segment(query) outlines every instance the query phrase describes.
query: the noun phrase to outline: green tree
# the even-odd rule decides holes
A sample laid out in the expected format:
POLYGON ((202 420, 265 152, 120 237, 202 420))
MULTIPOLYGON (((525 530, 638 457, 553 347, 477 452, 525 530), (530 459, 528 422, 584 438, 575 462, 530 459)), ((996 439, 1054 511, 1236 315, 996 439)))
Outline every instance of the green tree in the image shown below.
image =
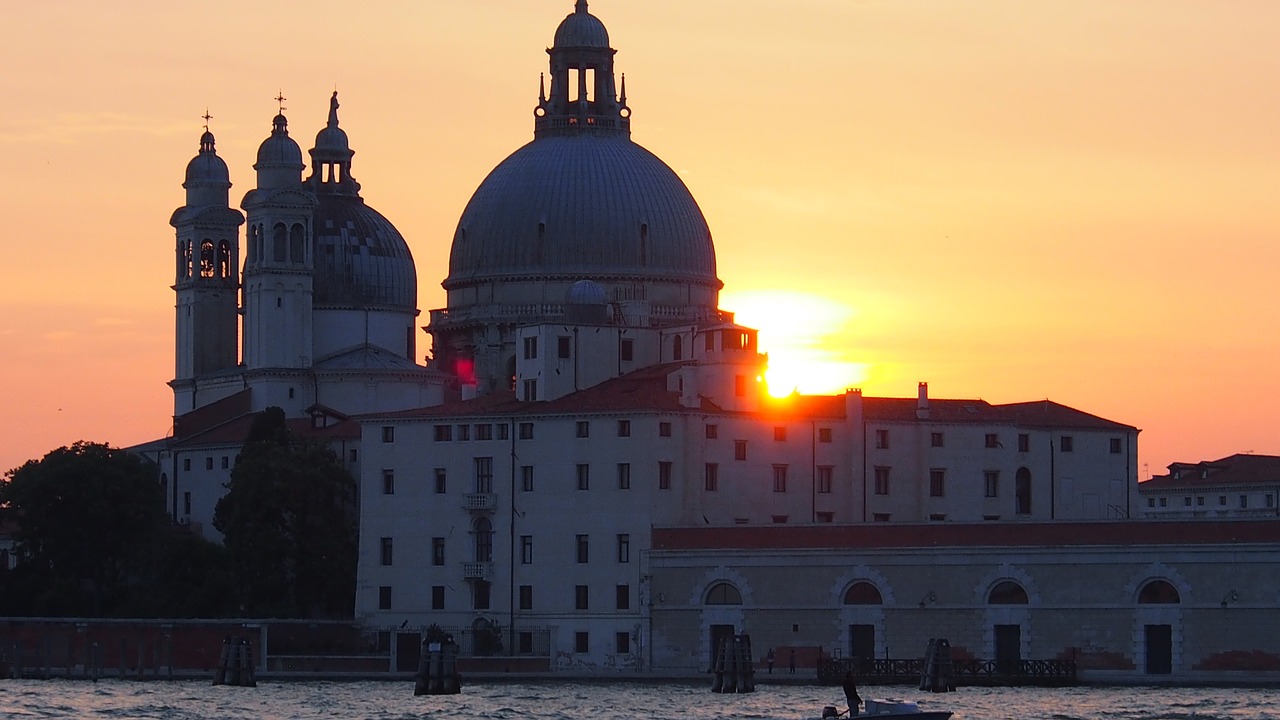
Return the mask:
POLYGON ((15 549, 22 561, 12 574, 4 603, 10 613, 27 614, 110 616, 131 605, 131 597, 148 589, 152 554, 169 525, 155 467, 136 455, 103 444, 76 442, 7 472, 0 488, 0 517, 12 526, 15 549))
POLYGON ((357 543, 354 503, 356 483, 331 449, 319 442, 295 439, 288 431, 282 410, 270 407, 257 418, 231 474, 228 491, 215 508, 214 525, 222 534, 234 573, 242 613, 278 617, 351 617, 353 612, 357 543))

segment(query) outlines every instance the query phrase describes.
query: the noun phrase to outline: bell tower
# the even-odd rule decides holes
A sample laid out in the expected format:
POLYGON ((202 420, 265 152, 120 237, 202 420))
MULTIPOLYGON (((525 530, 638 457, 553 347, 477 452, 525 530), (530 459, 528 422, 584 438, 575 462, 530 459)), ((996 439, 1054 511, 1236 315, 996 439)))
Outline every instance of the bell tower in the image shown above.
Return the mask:
POLYGON ((199 154, 188 163, 185 179, 186 204, 173 213, 170 223, 176 230, 176 268, 173 288, 176 294, 175 376, 171 384, 175 394, 175 416, 194 409, 199 379, 224 373, 238 367, 239 226, 245 222, 242 213, 229 207, 228 195, 231 185, 226 164, 216 153, 214 135, 209 131, 207 121, 212 117, 205 113, 206 126, 200 140, 199 154))

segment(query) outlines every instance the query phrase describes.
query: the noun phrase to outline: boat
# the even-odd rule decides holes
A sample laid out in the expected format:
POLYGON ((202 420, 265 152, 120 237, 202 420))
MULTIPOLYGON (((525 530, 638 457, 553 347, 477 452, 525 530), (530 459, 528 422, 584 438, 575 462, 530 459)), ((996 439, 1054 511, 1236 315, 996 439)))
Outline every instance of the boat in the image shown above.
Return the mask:
MULTIPOLYGON (((907 716, 912 720, 947 720, 954 714, 950 711, 932 710, 921 711, 916 703, 896 700, 866 700, 857 717, 907 716)), ((834 706, 825 706, 822 715, 823 720, 831 718, 839 718, 847 714, 847 711, 841 712, 834 706)))

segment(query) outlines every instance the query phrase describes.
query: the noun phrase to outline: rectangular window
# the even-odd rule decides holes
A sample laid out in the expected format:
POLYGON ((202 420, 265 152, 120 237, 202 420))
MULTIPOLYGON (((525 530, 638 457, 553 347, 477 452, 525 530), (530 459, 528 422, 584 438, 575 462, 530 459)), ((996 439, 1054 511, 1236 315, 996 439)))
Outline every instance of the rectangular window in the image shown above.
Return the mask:
POLYGON ((492 424, 475 424, 475 436, 477 440, 483 441, 492 440, 493 437, 492 424))
POLYGON ((229 456, 221 456, 221 469, 229 469, 229 456))
POLYGON ((460 441, 468 441, 470 438, 470 426, 465 424, 457 426, 457 436, 460 441))
POLYGON ((445 610, 445 586, 436 585, 431 587, 431 608, 434 610, 445 610))
POLYGON ((629 490, 631 486, 630 463, 617 463, 618 488, 621 490, 629 490))
POLYGON ((358 463, 358 449, 351 449, 349 455, 349 463, 358 463))
POLYGON ((381 429, 382 443, 393 443, 395 434, 395 426, 383 426, 381 429))
POLYGON ((985 447, 989 449, 993 449, 1001 447, 998 434, 996 433, 987 433, 985 436, 985 447))
POLYGON ((395 490, 394 475, 394 471, 390 469, 383 469, 382 474, 382 482, 383 494, 388 495, 394 494, 395 490))
POLYGON ((589 465, 585 464, 576 464, 576 471, 577 489, 580 491, 584 491, 589 490, 589 484, 590 480, 589 475, 589 465))
POLYGON ((718 426, 714 424, 707 424, 705 427, 705 439, 718 439, 718 426))
POLYGON ((788 515, 772 515, 771 518, 772 523, 777 524, 786 524, 788 520, 788 515))
POLYGON ((446 470, 443 468, 434 468, 434 489, 436 494, 445 494, 447 489, 447 479, 446 470))
POLYGON ((930 497, 945 497, 945 470, 941 469, 932 469, 929 471, 930 487, 930 497))
POLYGON ((533 561, 533 540, 531 535, 521 535, 520 540, 521 564, 530 565, 533 561))
POLYGON ((621 610, 626 610, 630 608, 630 592, 629 585, 622 584, 616 586, 616 609, 621 610))
POLYGON ((576 421, 576 431, 575 433, 577 438, 588 438, 590 434, 590 425, 589 421, 576 421))
POLYGON ((577 631, 574 635, 574 651, 577 653, 585 653, 589 652, 589 633, 584 631, 577 631))
POLYGON ((575 585, 575 609, 580 610, 589 610, 589 586, 585 585, 575 585))
POLYGON ((1248 499, 1248 495, 1243 494, 1239 496, 1239 506, 1241 509, 1245 509, 1249 507, 1248 499))
POLYGON ((519 430, 519 439, 525 440, 529 439, 533 439, 534 431, 533 422, 523 422, 519 424, 518 432, 519 430))
POLYGON ((617 437, 630 437, 631 433, 631 424, 629 420, 619 420, 617 423, 617 437))
POLYGON ((190 491, 186 491, 183 496, 183 500, 184 512, 185 515, 190 515, 192 511, 192 500, 190 491))
POLYGON ((831 443, 833 435, 831 428, 818 428, 818 441, 821 443, 831 443))
POLYGON ((632 362, 634 355, 634 342, 630 339, 621 339, 619 346, 619 357, 622 362, 632 362))
POLYGON ((206 463, 205 461, 206 470, 212 470, 214 465, 214 460, 212 456, 208 456, 210 457, 206 457, 206 463))
POLYGON ((449 441, 452 440, 452 426, 442 424, 433 426, 433 440, 437 442, 449 441))
POLYGON ((1122 442, 1120 438, 1113 438, 1109 440, 1110 454, 1120 454, 1122 451, 1122 442))
POLYGON ((816 522, 821 523, 832 523, 834 520, 834 513, 828 511, 828 512, 820 511, 816 513, 816 522))
POLYGON ((382 537, 380 546, 381 550, 380 559, 381 565, 385 566, 389 566, 393 564, 393 540, 389 537, 382 537))
POLYGON ((577 563, 581 564, 585 564, 589 562, 589 536, 585 534, 578 534, 575 539, 576 559, 577 563))
POLYGON ((1187 507, 1191 507, 1192 505, 1192 499, 1190 496, 1186 496, 1185 498, 1184 496, 1184 506, 1187 507))
POLYGON ((474 492, 481 494, 489 494, 493 492, 493 457, 476 457, 474 460, 475 477, 474 492))
POLYGON ((1162 507, 1166 507, 1167 503, 1167 498, 1165 497, 1160 497, 1159 500, 1159 506, 1162 507))
POLYGON ((538 342, 538 337, 527 337, 523 339, 523 355, 526 360, 537 358, 538 342))
POLYGON ((1220 495, 1218 505, 1226 507, 1227 503, 1227 497, 1224 495, 1220 495))
POLYGON ((828 494, 832 492, 833 470, 833 466, 818 466, 816 475, 817 481, 817 492, 820 494, 828 494))
POLYGON ((1073 452, 1074 443, 1073 440, 1073 436, 1064 435, 1060 437, 1060 452, 1064 453, 1073 452))
POLYGON ((775 426, 773 430, 773 437, 775 441, 785 441, 787 438, 787 428, 784 426, 775 426))
POLYGON ((523 400, 526 402, 533 402, 537 400, 537 379, 527 379, 523 381, 523 400))
POLYGON ((473 609, 478 610, 485 610, 490 609, 491 586, 489 582, 485 581, 478 581, 473 584, 473 609))
POLYGON ((519 588, 519 609, 524 610, 533 610, 533 587, 530 585, 521 585, 519 588))
POLYGON ((738 461, 745 461, 747 458, 747 440, 734 440, 734 459, 738 461))
POLYGON ((630 654, 630 635, 628 632, 620 631, 615 633, 615 654, 630 654))
POLYGON ((1150 508, 1154 508, 1155 506, 1155 498, 1148 498, 1148 507, 1150 508))
POLYGON ((788 465, 773 465, 773 492, 778 493, 785 493, 787 489, 787 475, 788 465))
POLYGON ((941 432, 931 432, 931 447, 944 447, 944 434, 941 432))
POLYGON ((379 586, 379 609, 384 610, 388 610, 392 608, 391 599, 391 586, 379 586))
POLYGON ((890 495, 890 467, 878 466, 874 468, 874 493, 877 495, 890 495))
POLYGON ((557 355, 559 359, 569 359, 571 356, 571 338, 568 336, 559 336, 557 339, 557 355))
POLYGON ((741 397, 746 395, 746 377, 742 375, 735 375, 734 379, 735 383, 735 396, 741 397))
POLYGON ((988 470, 984 472, 984 496, 990 498, 995 498, 999 496, 999 471, 988 470))
POLYGON ((617 534, 617 562, 624 564, 629 563, 630 557, 630 549, 629 534, 617 534))
POLYGON ((190 458, 184 458, 183 463, 183 471, 191 471, 191 462, 190 458))
POLYGON ((497 439, 502 440, 507 440, 509 437, 509 427, 505 424, 501 424, 497 426, 497 439))
POLYGON ((891 514, 887 513, 873 513, 873 522, 889 522, 891 518, 891 514))
POLYGON ((432 540, 432 564, 435 566, 441 566, 445 565, 445 538, 441 537, 434 537, 432 540))
POLYGON ((672 437, 672 424, 669 422, 659 422, 658 428, 659 428, 659 437, 672 437))
MULTIPOLYGON (((1271 494, 1267 494, 1265 497, 1265 507, 1269 508, 1273 508, 1275 505, 1275 496, 1271 494)), ((1199 498, 1200 504, 1204 504, 1203 503, 1204 498, 1199 498)))
POLYGON ((658 466, 658 486, 660 490, 668 490, 671 488, 672 468, 672 463, 669 461, 659 461, 658 466))
POLYGON ((526 465, 521 467, 521 487, 523 492, 532 492, 534 489, 534 467, 532 466, 526 465))
POLYGON ((1029 434, 1018 434, 1018 452, 1024 453, 1030 451, 1030 439, 1029 434))
POLYGON ((717 491, 718 487, 718 465, 714 463, 706 463, 704 469, 704 490, 712 492, 717 491))
POLYGON ((889 431, 886 429, 877 429, 875 432, 875 447, 878 449, 889 449, 889 431))

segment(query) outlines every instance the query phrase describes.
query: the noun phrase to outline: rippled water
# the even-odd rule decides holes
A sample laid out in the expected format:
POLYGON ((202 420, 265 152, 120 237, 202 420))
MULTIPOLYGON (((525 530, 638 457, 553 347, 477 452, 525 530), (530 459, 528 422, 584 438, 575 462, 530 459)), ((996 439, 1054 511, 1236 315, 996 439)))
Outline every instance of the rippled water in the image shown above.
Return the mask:
MULTIPOLYGON (((753 694, 716 695, 704 684, 590 682, 482 683, 466 687, 461 695, 414 697, 412 682, 263 682, 256 688, 214 687, 206 682, 52 681, 0 680, 0 718, 151 718, 167 720, 298 720, 338 718, 374 720, 480 718, 535 720, 650 718, 656 720, 685 720, 691 718, 817 720, 825 704, 845 707, 838 687, 760 685, 753 694)), ((864 697, 894 696, 919 702, 922 709, 953 709, 955 720, 1021 720, 1033 717, 1048 720, 1196 720, 1280 718, 1280 691, 1269 689, 1213 688, 1121 688, 1011 689, 963 688, 953 693, 933 695, 906 688, 865 688, 864 697)))

